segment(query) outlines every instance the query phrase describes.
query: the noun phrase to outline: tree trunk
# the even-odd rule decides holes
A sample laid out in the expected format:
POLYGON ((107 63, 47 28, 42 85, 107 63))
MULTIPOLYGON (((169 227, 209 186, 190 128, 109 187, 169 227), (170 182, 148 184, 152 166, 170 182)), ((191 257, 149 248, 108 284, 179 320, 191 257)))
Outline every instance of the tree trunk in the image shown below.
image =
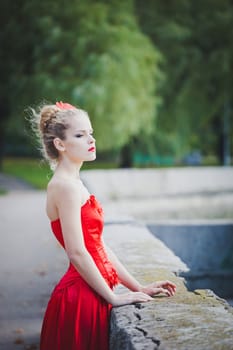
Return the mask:
POLYGON ((133 166, 133 162, 132 147, 130 143, 123 146, 123 147, 121 151, 120 158, 120 167, 123 168, 131 168, 133 166))
POLYGON ((222 163, 224 166, 228 166, 231 164, 230 147, 230 125, 229 121, 230 117, 230 106, 228 102, 226 102, 224 107, 223 116, 222 131, 223 129, 222 136, 222 163))
POLYGON ((7 103, 3 103, 5 102, 1 99, 0 100, 0 171, 2 171, 3 163, 3 159, 5 152, 5 134, 6 120, 8 116, 8 108, 7 103))

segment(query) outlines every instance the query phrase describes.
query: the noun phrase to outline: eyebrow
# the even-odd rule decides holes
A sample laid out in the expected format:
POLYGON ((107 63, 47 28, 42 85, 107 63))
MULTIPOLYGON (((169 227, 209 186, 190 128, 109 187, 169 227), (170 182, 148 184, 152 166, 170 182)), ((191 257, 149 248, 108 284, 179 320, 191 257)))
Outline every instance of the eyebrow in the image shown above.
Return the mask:
POLYGON ((87 129, 83 130, 76 130, 75 133, 81 132, 85 132, 89 131, 93 132, 93 129, 87 129))

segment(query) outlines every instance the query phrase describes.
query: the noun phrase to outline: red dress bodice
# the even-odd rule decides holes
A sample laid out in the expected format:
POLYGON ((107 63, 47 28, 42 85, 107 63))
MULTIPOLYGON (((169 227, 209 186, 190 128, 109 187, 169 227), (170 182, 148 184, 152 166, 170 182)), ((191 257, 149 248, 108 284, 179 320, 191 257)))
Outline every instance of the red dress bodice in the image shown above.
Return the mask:
MULTIPOLYGON (((82 228, 84 239, 85 245, 88 251, 92 257, 96 265, 104 278, 110 287, 113 288, 118 282, 118 278, 117 273, 108 258, 104 247, 102 239, 103 225, 103 212, 102 208, 99 203, 96 199, 94 195, 91 195, 84 205, 81 208, 81 216, 82 228)), ((80 274, 72 264, 70 264, 69 268, 66 274, 65 274, 57 287, 59 290, 71 284, 79 277, 81 278, 80 274)), ((65 249, 64 239, 62 233, 61 223, 59 219, 51 222, 51 226, 54 234, 57 239, 63 247, 65 249)))

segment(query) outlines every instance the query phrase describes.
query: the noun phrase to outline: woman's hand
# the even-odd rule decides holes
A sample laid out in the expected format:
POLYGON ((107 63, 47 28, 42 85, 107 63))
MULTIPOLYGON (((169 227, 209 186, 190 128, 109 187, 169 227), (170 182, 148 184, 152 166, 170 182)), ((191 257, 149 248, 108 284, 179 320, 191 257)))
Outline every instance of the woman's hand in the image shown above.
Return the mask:
POLYGON ((119 294, 114 294, 113 300, 111 300, 111 304, 114 306, 120 306, 134 303, 139 302, 147 302, 153 300, 153 298, 149 295, 143 292, 127 292, 129 293, 119 294))
POLYGON ((147 302, 152 300, 154 299, 150 296, 161 294, 160 293, 166 294, 168 296, 172 296, 175 294, 176 290, 176 285, 173 283, 169 281, 158 281, 140 288, 142 289, 138 292, 132 292, 121 294, 114 294, 112 300, 109 302, 114 306, 120 306, 134 303, 139 302, 147 302))
POLYGON ((150 296, 157 295, 161 293, 165 294, 170 297, 174 295, 176 291, 176 285, 173 283, 169 281, 157 281, 141 288, 141 290, 142 292, 147 294, 150 296))

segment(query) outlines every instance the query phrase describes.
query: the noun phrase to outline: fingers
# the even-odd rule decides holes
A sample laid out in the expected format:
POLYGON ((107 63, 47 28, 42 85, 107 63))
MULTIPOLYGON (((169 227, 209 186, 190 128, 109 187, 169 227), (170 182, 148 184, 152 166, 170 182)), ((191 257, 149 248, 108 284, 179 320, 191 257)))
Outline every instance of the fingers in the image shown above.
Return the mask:
POLYGON ((138 302, 146 302, 151 301, 154 299, 150 296, 161 294, 161 293, 166 295, 166 296, 170 297, 174 295, 176 291, 176 285, 173 283, 169 281, 160 281, 153 283, 145 287, 143 287, 143 291, 139 292, 132 292, 124 294, 119 294, 115 296, 115 301, 111 304, 114 306, 118 306, 135 303, 138 302))
POLYGON ((144 292, 152 296, 152 295, 156 295, 162 293, 167 295, 168 296, 172 296, 175 294, 176 290, 176 285, 173 283, 169 281, 157 281, 145 287, 144 288, 144 292))
POLYGON ((176 285, 173 283, 167 280, 165 281, 159 281, 156 283, 158 288, 159 287, 165 288, 169 291, 171 295, 174 295, 176 291, 176 285))
POLYGON ((175 291, 171 288, 168 286, 166 286, 166 287, 162 289, 166 290, 166 295, 169 296, 173 296, 175 293, 175 291))
POLYGON ((130 293, 133 299, 133 302, 144 302, 148 301, 153 300, 153 298, 147 294, 142 292, 132 292, 134 293, 130 293))
POLYGON ((172 282, 167 280, 163 281, 157 281, 156 283, 158 287, 163 286, 168 286, 174 289, 176 289, 176 285, 172 282))
POLYGON ((172 297, 175 293, 176 291, 176 285, 175 287, 168 285, 167 288, 169 291, 172 297))
POLYGON ((166 296, 171 296, 172 295, 170 291, 167 289, 160 287, 161 288, 156 288, 156 290, 155 294, 161 294, 162 293, 168 295, 166 296))
POLYGON ((152 300, 154 299, 150 296, 142 292, 131 292, 129 293, 116 295, 115 300, 115 301, 113 304, 113 306, 118 306, 135 303, 138 302, 147 302, 152 300))

